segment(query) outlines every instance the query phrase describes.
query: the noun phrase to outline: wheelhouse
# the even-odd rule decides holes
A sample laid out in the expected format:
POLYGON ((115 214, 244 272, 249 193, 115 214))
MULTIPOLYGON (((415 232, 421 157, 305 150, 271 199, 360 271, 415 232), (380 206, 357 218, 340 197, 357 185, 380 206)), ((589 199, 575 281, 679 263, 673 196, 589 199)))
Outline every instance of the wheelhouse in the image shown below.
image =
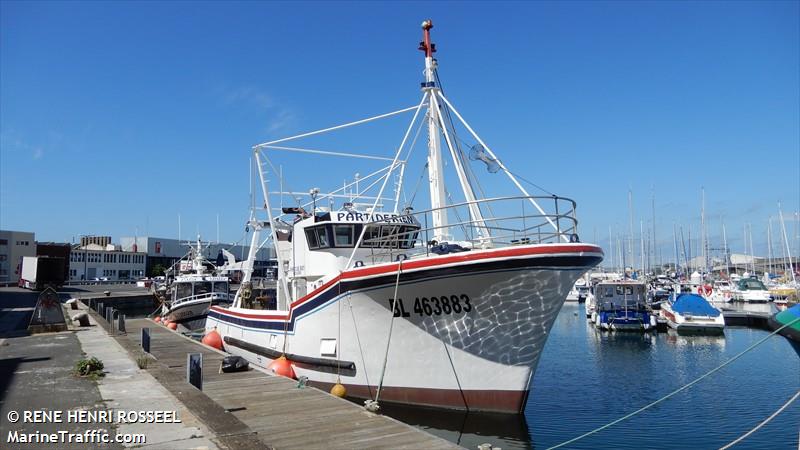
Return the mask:
POLYGON ((595 297, 599 310, 636 309, 644 309, 646 304, 646 287, 643 283, 619 281, 621 282, 603 282, 598 284, 595 288, 595 297))
POLYGON ((227 277, 207 276, 199 276, 195 277, 180 277, 174 281, 174 285, 172 299, 174 304, 190 299, 208 296, 226 298, 229 296, 229 282, 227 277))
POLYGON ((372 214, 349 211, 337 211, 335 212, 324 212, 313 217, 313 224, 303 224, 302 230, 309 250, 313 251, 333 249, 354 249, 363 231, 363 238, 358 248, 373 249, 395 249, 399 250, 414 248, 420 234, 420 224, 411 216, 392 214, 372 214))

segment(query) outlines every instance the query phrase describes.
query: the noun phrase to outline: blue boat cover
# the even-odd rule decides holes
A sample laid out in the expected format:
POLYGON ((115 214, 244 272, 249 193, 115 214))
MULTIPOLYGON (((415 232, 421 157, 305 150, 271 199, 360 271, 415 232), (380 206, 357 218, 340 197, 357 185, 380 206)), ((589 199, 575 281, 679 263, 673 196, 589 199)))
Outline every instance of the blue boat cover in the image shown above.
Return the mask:
POLYGON ((690 293, 685 293, 679 295, 672 305, 673 310, 681 314, 688 314, 692 315, 716 317, 720 315, 720 311, 712 306, 706 299, 699 295, 690 293))

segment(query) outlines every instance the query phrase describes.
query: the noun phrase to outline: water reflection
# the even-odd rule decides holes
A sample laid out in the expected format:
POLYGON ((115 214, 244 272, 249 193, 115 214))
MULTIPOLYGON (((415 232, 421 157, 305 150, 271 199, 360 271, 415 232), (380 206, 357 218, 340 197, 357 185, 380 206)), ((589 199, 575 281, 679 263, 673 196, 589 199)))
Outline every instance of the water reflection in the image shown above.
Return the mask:
POLYGON ((713 306, 723 311, 727 310, 732 311, 737 311, 758 313, 767 314, 773 314, 778 311, 772 302, 762 303, 736 302, 711 302, 713 306))
POLYGON ((724 350, 726 342, 725 334, 710 334, 699 332, 687 332, 685 331, 680 333, 670 328, 664 335, 664 341, 668 344, 678 347, 715 347, 715 350, 724 350))
MULTIPOLYGON (((767 330, 743 327, 727 327, 722 335, 685 335, 670 331, 663 333, 623 333, 598 331, 586 321, 584 305, 567 304, 561 310, 553 326, 534 379, 524 416, 474 414, 382 406, 388 415, 472 450, 484 442, 508 449, 547 448, 609 423, 687 384, 727 361, 767 335, 767 330)), ((665 449, 718 448, 739 436, 770 415, 800 388, 800 345, 776 335, 724 369, 668 400, 616 426, 570 445, 574 449, 616 448, 621 449, 661 448, 665 449)), ((750 449, 797 449, 797 433, 770 432, 765 428, 764 433, 753 433, 741 447, 750 449)), ((771 430, 796 430, 800 419, 800 402, 780 413, 769 425, 771 430)), ((764 311, 772 305, 762 304, 725 304, 730 306, 764 311)))
POLYGON ((416 426, 438 436, 468 449, 475 449, 479 445, 486 443, 491 443, 493 447, 499 447, 503 449, 532 449, 532 444, 528 426, 524 415, 497 414, 485 413, 468 413, 457 411, 416 408, 392 404, 382 405, 381 409, 384 414, 411 425, 416 426))

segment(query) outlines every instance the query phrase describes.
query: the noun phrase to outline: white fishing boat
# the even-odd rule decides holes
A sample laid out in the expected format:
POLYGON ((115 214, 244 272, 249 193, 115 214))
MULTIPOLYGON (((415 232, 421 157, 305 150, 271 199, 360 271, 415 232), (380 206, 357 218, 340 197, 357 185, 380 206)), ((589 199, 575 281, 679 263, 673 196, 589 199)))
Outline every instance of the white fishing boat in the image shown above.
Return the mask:
MULTIPOLYGON (((536 197, 529 194, 511 171, 479 137, 441 91, 430 37, 431 21, 425 21, 421 48, 425 53, 425 76, 420 104, 392 113, 254 146, 254 159, 263 198, 267 220, 251 218, 251 265, 263 231, 268 229, 279 260, 275 307, 253 302, 250 281, 253 266, 245 267, 243 282, 232 307, 211 307, 205 330, 220 333, 225 350, 266 368, 282 355, 292 363, 296 375, 323 389, 342 383, 351 397, 368 399, 371 408, 380 401, 477 411, 522 412, 536 367, 550 330, 570 288, 580 275, 603 260, 600 247, 579 242, 574 201, 556 196, 536 197), (367 155, 290 146, 286 143, 405 112, 414 114, 394 155, 367 155), (335 190, 284 191, 289 168, 270 159, 288 152, 325 157, 347 157, 388 164, 335 190), (415 126, 428 132, 427 147, 416 155, 429 183, 430 203, 414 209, 421 196, 403 194, 403 175, 413 159, 414 139, 409 138, 415 126), (507 177, 520 191, 511 197, 478 195, 477 177, 469 165, 469 159, 488 171, 483 176, 507 177), (455 123, 474 144, 468 153, 462 150, 455 123), (446 189, 444 167, 455 172, 457 189, 446 189), (278 207, 286 196, 298 202, 292 207, 278 207), (386 185, 395 187, 394 194, 387 194, 386 185), (445 167, 443 154, 449 154, 449 164, 445 167)), ((303 160, 305 174, 326 165, 303 160)))
POLYGON ((669 326, 674 329, 680 332, 693 332, 722 333, 725 325, 723 315, 719 310, 711 305, 703 296, 692 293, 684 293, 677 295, 673 295, 669 301, 662 303, 660 313, 662 317, 666 319, 669 326))
POLYGON ((644 332, 655 330, 657 325, 656 319, 647 308, 647 288, 644 282, 628 279, 616 281, 604 281, 595 286, 594 295, 595 310, 592 316, 592 321, 598 329, 606 331, 625 331, 644 332))
POLYGON ((213 265, 202 256, 202 247, 199 236, 196 245, 192 250, 188 259, 180 261, 174 268, 178 273, 167 289, 167 297, 162 306, 162 318, 167 322, 173 322, 184 329, 189 330, 195 330, 204 328, 207 315, 211 306, 219 304, 230 304, 229 277, 216 275, 206 267, 213 265))

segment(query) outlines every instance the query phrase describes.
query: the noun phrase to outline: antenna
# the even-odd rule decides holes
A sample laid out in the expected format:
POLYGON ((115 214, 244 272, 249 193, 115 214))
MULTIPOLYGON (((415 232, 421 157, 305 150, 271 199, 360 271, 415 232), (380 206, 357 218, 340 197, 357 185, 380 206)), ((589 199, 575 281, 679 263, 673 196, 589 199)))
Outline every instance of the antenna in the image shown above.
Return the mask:
POLYGON ((431 43, 430 30, 433 26, 432 19, 427 19, 423 21, 421 26, 423 30, 423 40, 424 41, 420 42, 419 50, 424 51, 426 58, 430 58, 434 52, 436 52, 435 44, 431 43))

